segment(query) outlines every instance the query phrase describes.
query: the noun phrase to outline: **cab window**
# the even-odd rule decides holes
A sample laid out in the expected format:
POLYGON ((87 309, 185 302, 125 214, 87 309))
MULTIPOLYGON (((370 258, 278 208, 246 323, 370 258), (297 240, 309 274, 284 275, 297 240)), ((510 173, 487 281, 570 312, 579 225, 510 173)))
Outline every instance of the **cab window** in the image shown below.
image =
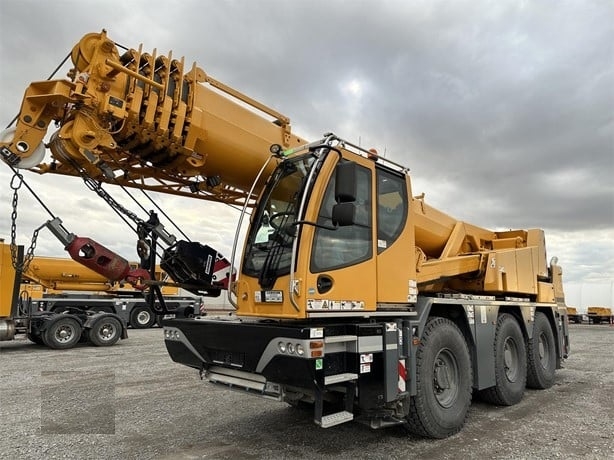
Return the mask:
MULTIPOLYGON (((361 262, 372 257, 372 220, 371 197, 371 173, 369 169, 357 166, 357 177, 356 217, 354 225, 339 227, 335 230, 329 230, 317 227, 315 234, 310 267, 312 274, 328 270, 340 268, 361 262)), ((335 189, 335 175, 333 174, 327 187, 324 199, 319 212, 317 223, 328 226, 332 226, 332 209, 335 203, 334 195, 335 189)))
POLYGON ((404 177, 381 169, 376 169, 377 185, 377 222, 378 254, 387 249, 400 235, 404 227, 407 217, 407 213, 408 201, 404 177))

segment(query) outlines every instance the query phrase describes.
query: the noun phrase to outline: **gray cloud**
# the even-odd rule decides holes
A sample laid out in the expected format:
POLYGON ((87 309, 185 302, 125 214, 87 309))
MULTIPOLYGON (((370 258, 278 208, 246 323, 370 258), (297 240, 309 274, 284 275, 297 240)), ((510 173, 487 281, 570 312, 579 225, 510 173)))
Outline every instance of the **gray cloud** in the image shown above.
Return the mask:
MULTIPOLYGON (((0 3, 0 116, 7 124, 18 109, 24 89, 30 81, 46 78, 82 34, 106 28, 111 38, 132 48, 142 42, 146 48, 186 56, 188 62, 194 60, 211 75, 290 116, 294 131, 308 139, 330 131, 385 153, 387 157, 412 167, 415 194, 426 192, 427 201, 455 217, 491 228, 544 227, 556 251, 570 258, 561 261, 572 280, 601 273, 604 278, 614 279, 611 261, 614 250, 614 72, 614 5, 605 1, 582 2, 450 1, 418 2, 390 1, 233 1, 155 2, 89 1, 86 13, 76 1, 55 2, 6 0, 0 3)), ((75 207, 90 206, 88 218, 115 219, 86 199, 78 181, 62 187, 76 197, 75 207)), ((202 231, 202 222, 194 222, 188 208, 174 210, 178 219, 186 222, 193 236, 202 231)), ((220 229, 225 220, 205 210, 203 220, 220 229)), ((6 230, 0 219, 0 233, 6 230)), ((231 238, 234 221, 227 235, 231 238)))

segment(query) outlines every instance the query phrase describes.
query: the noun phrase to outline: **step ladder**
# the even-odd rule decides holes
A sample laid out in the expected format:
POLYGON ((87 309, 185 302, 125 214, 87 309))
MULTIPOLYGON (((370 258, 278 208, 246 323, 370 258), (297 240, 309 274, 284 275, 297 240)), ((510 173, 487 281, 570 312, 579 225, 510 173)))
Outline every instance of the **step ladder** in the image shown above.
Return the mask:
MULTIPOLYGON (((346 372, 324 377, 324 388, 317 387, 315 397, 314 422, 323 428, 327 428, 347 422, 354 419, 353 408, 357 382, 358 378, 358 374, 346 372), (343 404, 344 409, 340 411, 324 415, 323 413, 324 405, 324 394, 333 391, 339 391, 329 388, 333 386, 344 388, 343 404)), ((359 338, 355 335, 340 335, 338 336, 331 336, 324 339, 325 344, 333 344, 337 347, 344 345, 346 349, 352 348, 355 349, 359 338)))

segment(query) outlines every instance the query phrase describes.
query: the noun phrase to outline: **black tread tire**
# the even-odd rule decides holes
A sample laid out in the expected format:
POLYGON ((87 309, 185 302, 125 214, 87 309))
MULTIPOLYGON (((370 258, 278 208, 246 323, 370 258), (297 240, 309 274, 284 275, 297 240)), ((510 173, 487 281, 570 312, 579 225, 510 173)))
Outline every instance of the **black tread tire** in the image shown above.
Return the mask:
POLYGON ((523 398, 526 383, 527 369, 527 355, 524 337, 517 321, 511 314, 503 313, 498 318, 493 349, 495 361, 495 385, 482 391, 481 396, 485 401, 496 405, 509 406, 516 404, 523 398), (510 367, 510 372, 506 368, 506 345, 508 349, 509 359, 514 361, 510 367))
POLYGON ((551 387, 554 383, 556 367, 556 346, 553 331, 549 320, 543 312, 536 312, 534 319, 533 337, 528 341, 527 352, 527 387, 537 389, 546 389, 551 387))
POLYGON ((453 435, 461 430, 467 417, 472 396, 473 374, 470 354, 466 340, 457 325, 448 319, 440 317, 435 317, 428 320, 416 354, 416 379, 417 391, 416 395, 411 397, 409 414, 407 418, 407 428, 411 433, 424 437, 441 439, 453 435), (448 378, 452 377, 456 381, 455 389, 439 389, 435 388, 436 367, 437 362, 441 368, 449 370, 451 366, 440 366, 445 361, 454 367, 451 372, 446 372, 448 378), (448 401, 440 402, 447 397, 448 401))
POLYGON ((143 329, 152 327, 156 321, 156 317, 149 307, 145 306, 136 306, 132 311, 130 315, 130 326, 135 329, 143 329), (147 316, 147 322, 142 320, 147 316))
POLYGON ((47 329, 43 332, 42 337, 44 344, 50 348, 55 349, 66 349, 74 347, 79 341, 81 336, 82 330, 80 323, 75 319, 68 317, 54 319, 47 329), (66 337, 61 336, 66 333, 66 337))
POLYGON ((31 341, 38 345, 45 345, 42 338, 40 334, 34 334, 30 332, 27 333, 27 338, 31 341))
POLYGON ((121 338, 122 332, 122 324, 118 319, 110 316, 105 316, 95 321, 94 323, 87 333, 89 340, 93 345, 102 347, 103 346, 112 346, 121 338))

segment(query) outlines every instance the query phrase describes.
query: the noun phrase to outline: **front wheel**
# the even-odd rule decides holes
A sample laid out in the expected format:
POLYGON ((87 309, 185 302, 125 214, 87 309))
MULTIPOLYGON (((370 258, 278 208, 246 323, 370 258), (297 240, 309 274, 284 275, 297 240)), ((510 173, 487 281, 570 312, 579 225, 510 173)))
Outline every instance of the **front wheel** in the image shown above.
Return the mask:
POLYGON ((428 321, 416 354, 416 395, 411 398, 409 415, 407 419, 409 431, 420 436, 434 438, 444 438, 459 432, 465 422, 471 401, 473 376, 469 350, 465 339, 461 331, 453 322, 446 318, 434 317, 428 321))
POLYGON ((120 339, 122 331, 122 326, 119 320, 113 317, 105 316, 95 321, 91 328, 88 332, 88 336, 91 343, 96 346, 110 346, 116 343, 120 339))
POLYGON ((524 337, 517 321, 512 315, 505 313, 499 316, 497 323, 494 342, 495 382, 494 386, 483 391, 482 395, 484 399, 492 404, 510 406, 519 402, 523 397, 526 383, 527 371, 527 358, 524 337))
POLYGON ((546 389, 551 387, 554 382, 556 366, 556 349, 554 335, 549 320, 543 312, 536 312, 534 322, 533 337, 529 340, 527 353, 528 359, 527 387, 539 389, 546 389))

